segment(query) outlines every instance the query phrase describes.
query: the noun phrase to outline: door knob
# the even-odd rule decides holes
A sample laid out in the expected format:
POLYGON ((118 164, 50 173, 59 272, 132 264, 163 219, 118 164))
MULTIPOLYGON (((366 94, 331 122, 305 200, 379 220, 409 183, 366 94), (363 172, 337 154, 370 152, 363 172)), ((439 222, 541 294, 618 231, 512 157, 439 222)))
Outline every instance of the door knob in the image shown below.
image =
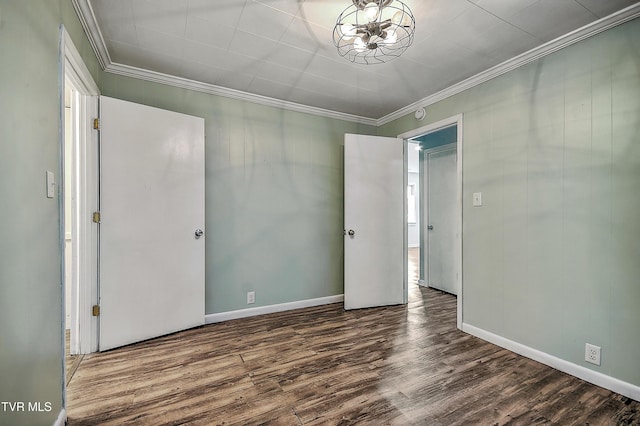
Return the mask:
POLYGON ((200 229, 196 229, 195 232, 195 238, 198 239, 204 234, 204 231, 200 229))
POLYGON ((355 235, 355 231, 353 230, 349 230, 348 233, 349 236, 353 237, 355 235))
POLYGON ((433 225, 428 225, 427 229, 429 230, 433 230, 434 229, 433 225))

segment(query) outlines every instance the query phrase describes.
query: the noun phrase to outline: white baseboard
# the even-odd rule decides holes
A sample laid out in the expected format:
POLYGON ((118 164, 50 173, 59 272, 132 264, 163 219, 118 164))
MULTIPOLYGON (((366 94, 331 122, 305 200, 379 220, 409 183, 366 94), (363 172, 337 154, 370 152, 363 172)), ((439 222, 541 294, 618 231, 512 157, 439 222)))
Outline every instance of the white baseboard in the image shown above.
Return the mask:
POLYGON ((67 418, 66 411, 64 408, 62 408, 53 426, 65 426, 67 418))
POLYGON ((208 324, 221 322, 236 319, 249 317, 266 314, 316 306, 335 303, 339 303, 344 301, 344 295, 337 295, 305 300, 284 303, 232 311, 205 315, 205 323, 208 324))
POLYGON ((635 385, 559 358, 554 356, 508 339, 468 324, 463 323, 462 330, 467 333, 526 357, 596 385, 636 400, 640 402, 640 386, 635 385))

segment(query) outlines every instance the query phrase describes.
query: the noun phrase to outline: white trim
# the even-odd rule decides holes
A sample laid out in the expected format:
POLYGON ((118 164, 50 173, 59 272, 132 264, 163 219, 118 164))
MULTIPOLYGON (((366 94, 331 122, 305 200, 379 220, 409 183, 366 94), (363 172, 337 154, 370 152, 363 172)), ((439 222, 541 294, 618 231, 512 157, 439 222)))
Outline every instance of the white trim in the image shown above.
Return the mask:
POLYGON ((65 73, 69 74, 69 71, 72 71, 72 75, 68 76, 73 80, 74 85, 88 94, 99 95, 99 89, 92 76, 85 64, 80 54, 66 29, 63 27, 64 48, 65 68, 65 73))
MULTIPOLYGON (((62 410, 66 405, 66 382, 65 378, 66 366, 65 348, 66 322, 67 313, 65 308, 66 304, 66 259, 65 226, 65 185, 62 184, 57 186, 58 192, 58 217, 59 235, 60 277, 61 289, 59 302, 61 307, 60 330, 59 340, 61 344, 60 351, 61 363, 60 365, 62 410)), ((65 66, 66 62, 65 51, 65 30, 63 25, 60 25, 59 30, 58 45, 59 49, 58 74, 59 107, 58 136, 58 147, 59 151, 58 160, 58 171, 61 183, 65 183, 65 125, 66 121, 65 112, 65 66)))
POLYGON ((85 354, 94 352, 98 350, 98 317, 91 316, 91 307, 98 302, 98 225, 92 222, 92 212, 99 210, 98 191, 98 133, 90 124, 93 118, 98 117, 98 96, 84 93, 79 95, 79 142, 78 151, 75 156, 76 162, 76 174, 78 195, 75 197, 77 217, 75 221, 78 227, 77 259, 80 266, 78 278, 78 291, 80 327, 80 353, 85 354))
POLYGON ((89 0, 72 0, 74 7, 97 58, 103 70, 110 73, 139 79, 171 86, 243 101, 251 102, 256 104, 324 117, 373 126, 377 125, 377 119, 369 118, 296 103, 219 86, 130 66, 113 62, 110 57, 99 26, 89 0))
POLYGON ((228 88, 152 71, 117 63, 111 63, 104 68, 106 72, 153 82, 209 94, 220 96, 237 100, 250 102, 266 106, 279 108, 291 111, 331 118, 373 126, 377 125, 377 119, 369 118, 359 116, 305 105, 228 88))
POLYGON ((457 114, 457 115, 443 119, 403 133, 398 136, 400 138, 407 139, 411 139, 449 127, 451 127, 462 122, 462 114, 457 114))
POLYGON ((112 62, 89 0, 71 0, 88 39, 103 70, 112 73, 160 83, 192 90, 284 109, 299 112, 379 127, 392 121, 473 87, 505 73, 616 26, 634 19, 640 16, 640 2, 586 25, 488 69, 432 95, 426 97, 378 119, 343 113, 299 104, 181 78, 115 63, 112 62))
MULTIPOLYGON (((90 122, 92 117, 97 117, 97 99, 99 89, 63 24, 61 30, 61 61, 63 65, 62 84, 67 77, 77 91, 74 103, 76 110, 72 122, 79 141, 74 144, 73 155, 74 159, 72 180, 74 204, 72 208, 73 270, 73 286, 72 290, 73 300, 77 301, 71 313, 73 331, 71 342, 73 353, 89 353, 97 351, 97 319, 91 316, 91 306, 97 302, 97 226, 91 222, 91 212, 97 210, 97 132, 92 129, 90 122)), ((62 138, 60 143, 64 145, 62 138)))
POLYGON ((397 139, 402 143, 403 149, 403 304, 408 305, 408 224, 408 199, 407 195, 408 185, 408 141, 400 138, 397 139))
POLYGON ((71 0, 73 6, 100 65, 104 70, 109 63, 111 63, 111 60, 92 8, 89 0, 71 0))
POLYGON ((440 129, 457 125, 457 140, 456 144, 457 152, 457 168, 456 172, 457 182, 457 207, 458 211, 457 218, 457 236, 455 244, 456 259, 455 259, 457 283, 456 284, 458 290, 457 299, 457 328, 461 329, 463 324, 463 298, 464 290, 462 269, 463 219, 463 152, 463 114, 457 114, 457 115, 447 118, 438 121, 398 135, 398 137, 406 140, 434 132, 440 129))
POLYGON ((506 73, 578 42, 636 18, 640 16, 640 2, 635 4, 559 37, 490 68, 447 88, 404 107, 377 120, 377 126, 383 125, 409 114, 413 114, 417 109, 426 107, 506 73))
POLYGON ((514 341, 479 328, 466 323, 464 323, 462 329, 465 332, 491 343, 546 365, 563 372, 579 378, 588 382, 636 400, 640 402, 640 387, 579 365, 562 359, 514 341))
POLYGON ((66 424, 67 416, 65 408, 62 408, 56 420, 53 424, 53 426, 65 426, 66 424))
POLYGON ((459 292, 457 296, 457 327, 461 329, 463 322, 463 234, 463 142, 464 138, 463 125, 463 115, 461 114, 456 117, 457 123, 457 169, 456 173, 458 182, 457 189, 457 207, 459 211, 457 218, 458 237, 456 241, 457 263, 457 281, 459 292))
POLYGON ((335 303, 340 303, 344 301, 344 294, 297 301, 239 310, 225 312, 205 315, 205 324, 216 323, 231 320, 250 317, 267 314, 280 312, 335 303))

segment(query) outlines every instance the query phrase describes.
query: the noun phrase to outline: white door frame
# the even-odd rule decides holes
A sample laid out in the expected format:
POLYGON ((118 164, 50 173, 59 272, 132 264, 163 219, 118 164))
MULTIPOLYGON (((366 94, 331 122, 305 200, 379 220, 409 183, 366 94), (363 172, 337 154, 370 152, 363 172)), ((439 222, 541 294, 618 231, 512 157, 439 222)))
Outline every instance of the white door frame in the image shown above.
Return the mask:
MULTIPOLYGON (((98 210, 98 135, 91 125, 94 117, 98 117, 98 101, 99 89, 86 66, 66 29, 61 24, 60 31, 60 57, 61 70, 60 74, 62 122, 60 140, 60 152, 64 154, 64 100, 65 78, 69 79, 77 91, 75 102, 76 111, 72 123, 76 137, 74 137, 72 183, 75 199, 72 205, 72 237, 73 257, 72 276, 72 303, 71 322, 76 338, 74 342, 74 352, 85 354, 97 351, 98 339, 98 325, 97 318, 92 316, 91 307, 97 303, 97 288, 98 233, 97 224, 92 223, 92 213, 98 210)), ((62 231, 64 231, 64 196, 59 199, 62 231)), ((62 155, 60 183, 64 181, 64 155, 62 155)), ((64 322, 65 303, 63 298, 61 302, 64 322)), ((62 336, 64 344, 64 331, 62 336)))
MULTIPOLYGON (((457 328, 462 330, 463 298, 464 292, 462 270, 462 196, 463 182, 462 178, 463 150, 463 114, 459 114, 398 135, 398 137, 406 140, 434 132, 457 124, 457 138, 456 181, 457 192, 456 213, 456 235, 455 248, 456 258, 454 262, 456 270, 456 285, 458 289, 457 302, 457 328)), ((408 253, 408 249, 405 243, 405 260, 407 259, 408 253)))

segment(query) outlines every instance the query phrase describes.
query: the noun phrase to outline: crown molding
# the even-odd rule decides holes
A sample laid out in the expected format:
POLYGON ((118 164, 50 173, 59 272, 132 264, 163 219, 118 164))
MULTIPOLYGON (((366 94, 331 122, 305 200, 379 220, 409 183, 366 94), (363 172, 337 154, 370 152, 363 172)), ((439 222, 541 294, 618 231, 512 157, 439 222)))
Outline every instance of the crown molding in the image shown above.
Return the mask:
POLYGON ((377 125, 376 119, 305 105, 219 86, 130 66, 113 62, 111 59, 89 0, 71 0, 74 7, 100 65, 104 71, 115 74, 163 84, 220 96, 237 100, 250 102, 262 105, 329 118, 373 126, 377 125))
POLYGON ((499 64, 425 98, 404 107, 377 120, 377 126, 381 126, 409 114, 413 114, 418 108, 423 108, 469 89, 508 72, 525 65, 585 39, 593 36, 616 26, 632 20, 640 16, 640 2, 635 4, 564 35, 499 64))
POLYGON ((112 62, 89 0, 71 0, 99 63, 104 71, 111 73, 234 99, 308 114, 378 127, 440 101, 483 83, 599 33, 639 17, 640 13, 640 2, 635 4, 512 58, 449 87, 377 119, 314 107, 191 80, 112 62))
POLYGON ((377 120, 370 118, 324 109, 246 92, 161 73, 117 63, 111 63, 104 68, 106 72, 172 86, 195 91, 258 104, 266 106, 275 107, 291 111, 297 112, 373 126, 376 126, 377 120))
POLYGON ((99 27, 89 0, 71 0, 73 6, 100 65, 103 70, 105 70, 108 64, 111 64, 111 60, 99 27))

